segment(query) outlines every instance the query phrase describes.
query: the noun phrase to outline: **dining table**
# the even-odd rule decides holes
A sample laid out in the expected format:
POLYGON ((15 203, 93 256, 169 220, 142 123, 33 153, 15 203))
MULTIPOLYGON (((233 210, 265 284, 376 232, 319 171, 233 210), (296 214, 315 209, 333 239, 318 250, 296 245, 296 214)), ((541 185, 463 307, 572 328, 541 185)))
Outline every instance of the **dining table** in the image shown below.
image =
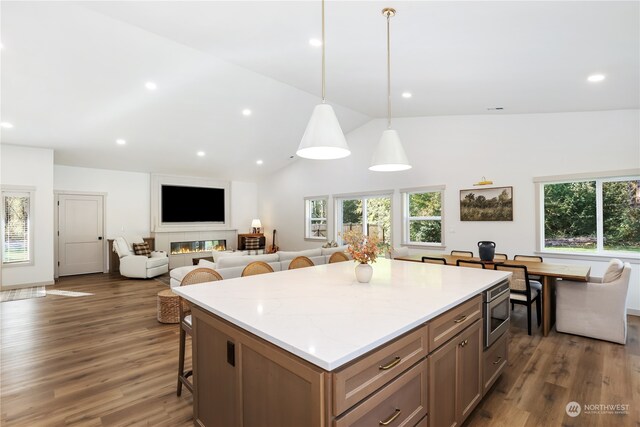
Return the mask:
MULTIPOLYGON (((548 335, 555 322, 555 286, 557 279, 571 280, 577 282, 587 282, 589 278, 591 267, 587 265, 577 265, 558 264, 554 263, 516 260, 496 260, 493 262, 484 262, 486 269, 493 269, 495 264, 510 265, 522 265, 527 267, 528 274, 532 276, 539 276, 542 281, 542 332, 545 337, 548 335)), ((440 258, 445 260, 447 265, 456 266, 457 260, 476 261, 482 261, 477 257, 469 257, 449 255, 438 253, 418 253, 405 256, 394 258, 398 260, 417 262, 422 262, 422 257, 440 258)))

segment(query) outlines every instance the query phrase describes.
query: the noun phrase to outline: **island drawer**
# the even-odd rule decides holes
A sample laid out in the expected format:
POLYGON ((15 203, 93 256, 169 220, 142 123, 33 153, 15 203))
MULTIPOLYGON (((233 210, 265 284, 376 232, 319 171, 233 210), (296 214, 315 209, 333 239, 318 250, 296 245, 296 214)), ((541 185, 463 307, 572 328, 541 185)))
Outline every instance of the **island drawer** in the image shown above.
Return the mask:
POLYGON ((372 352, 354 363, 332 374, 333 392, 333 415, 337 416, 359 402, 426 356, 428 352, 428 329, 425 325, 372 352))
POLYGON ((429 322, 429 352, 432 352, 482 317, 482 297, 479 295, 446 312, 429 322))
POLYGON ((508 332, 505 332, 495 343, 484 352, 483 359, 483 394, 487 392, 502 372, 507 363, 508 332))
POLYGON ((427 381, 428 361, 424 359, 369 398, 341 417, 333 422, 333 427, 364 427, 384 425, 391 427, 413 427, 426 415, 428 402, 427 395, 428 386, 427 381))

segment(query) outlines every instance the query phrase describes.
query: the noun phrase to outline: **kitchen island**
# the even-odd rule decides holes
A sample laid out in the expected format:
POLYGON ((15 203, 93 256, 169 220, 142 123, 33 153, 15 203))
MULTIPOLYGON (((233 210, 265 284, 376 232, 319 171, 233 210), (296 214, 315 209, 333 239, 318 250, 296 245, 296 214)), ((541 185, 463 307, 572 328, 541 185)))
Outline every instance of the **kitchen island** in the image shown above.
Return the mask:
MULTIPOLYGON (((510 273, 395 261, 383 259, 374 265, 374 276, 369 284, 356 283, 352 261, 178 288, 173 290, 192 303, 193 312, 194 424, 208 426, 323 426, 372 425, 410 426, 427 424, 427 412, 430 426, 462 421, 480 400, 487 387, 483 379, 482 292, 506 279, 510 273)), ((498 363, 493 364, 492 378, 506 363, 506 340, 502 341, 498 363)))

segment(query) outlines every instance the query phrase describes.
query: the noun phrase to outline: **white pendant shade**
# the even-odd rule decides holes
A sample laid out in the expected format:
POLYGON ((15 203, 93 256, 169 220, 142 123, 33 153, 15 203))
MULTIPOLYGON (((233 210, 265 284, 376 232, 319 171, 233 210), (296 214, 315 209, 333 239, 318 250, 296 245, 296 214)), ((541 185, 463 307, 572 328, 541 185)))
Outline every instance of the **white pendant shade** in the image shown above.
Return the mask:
POLYGON ((320 104, 315 107, 299 146, 296 154, 301 157, 311 159, 319 159, 323 160, 344 158, 350 155, 350 151, 339 123, 332 107, 327 104, 320 104))
POLYGON ((383 133, 376 150, 374 153, 369 170, 382 172, 399 171, 410 169, 412 167, 409 163, 406 155, 398 135, 397 131, 390 129, 386 129, 383 133))

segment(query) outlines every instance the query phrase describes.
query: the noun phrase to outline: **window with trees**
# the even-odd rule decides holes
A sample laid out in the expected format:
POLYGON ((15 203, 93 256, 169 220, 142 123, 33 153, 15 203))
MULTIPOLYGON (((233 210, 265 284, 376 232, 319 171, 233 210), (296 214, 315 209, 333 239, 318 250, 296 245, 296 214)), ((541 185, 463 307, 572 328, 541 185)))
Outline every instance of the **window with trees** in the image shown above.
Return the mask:
POLYGON ((2 191, 2 233, 3 237, 2 248, 2 263, 5 265, 28 263, 32 262, 32 225, 31 194, 27 192, 2 191))
POLYGON ((337 199, 336 203, 337 217, 337 223, 336 232, 338 235, 336 240, 341 243, 343 233, 350 230, 356 230, 368 236, 375 235, 379 238, 381 247, 389 247, 391 244, 391 195, 372 195, 370 196, 360 196, 341 199, 337 199))
POLYGON ((443 229, 442 225, 443 211, 443 187, 431 187, 433 188, 415 190, 402 192, 403 206, 403 243, 410 245, 443 245, 443 229))
POLYGON ((603 178, 566 182, 542 183, 542 213, 543 235, 541 240, 546 250, 580 253, 597 253, 617 252, 640 253, 640 177, 603 178))
POLYGON ((327 236, 327 210, 328 200, 325 196, 324 198, 309 198, 305 200, 305 215, 306 219, 305 232, 305 237, 308 239, 326 240, 327 236))

